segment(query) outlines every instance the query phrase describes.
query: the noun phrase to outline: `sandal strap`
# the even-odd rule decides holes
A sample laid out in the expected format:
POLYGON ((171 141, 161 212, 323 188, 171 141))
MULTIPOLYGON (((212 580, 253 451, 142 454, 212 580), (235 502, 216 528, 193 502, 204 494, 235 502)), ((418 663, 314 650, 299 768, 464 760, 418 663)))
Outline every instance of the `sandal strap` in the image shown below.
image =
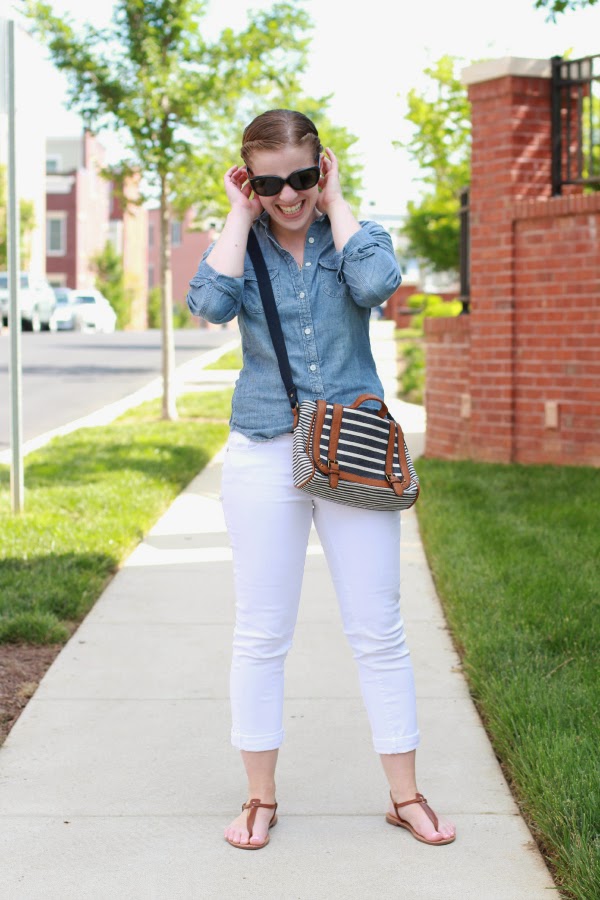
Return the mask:
POLYGON ((402 807, 417 803, 421 804, 424 810, 433 824, 436 830, 438 830, 438 818, 434 811, 429 806, 425 797, 421 794, 417 793, 414 799, 398 803, 394 801, 390 791, 390 796, 399 819, 403 818, 398 815, 398 809, 402 807))
POLYGON ((256 810, 259 808, 264 808, 276 810, 278 803, 270 804, 263 803, 258 799, 251 799, 250 801, 242 805, 242 810, 250 809, 247 818, 247 826, 249 834, 249 840, 252 836, 254 823, 256 815, 256 810))

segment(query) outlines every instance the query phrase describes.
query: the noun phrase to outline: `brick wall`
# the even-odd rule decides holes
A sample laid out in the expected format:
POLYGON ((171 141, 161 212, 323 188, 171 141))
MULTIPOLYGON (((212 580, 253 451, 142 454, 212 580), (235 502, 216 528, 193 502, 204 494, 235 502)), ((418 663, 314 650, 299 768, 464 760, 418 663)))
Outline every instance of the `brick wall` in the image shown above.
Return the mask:
POLYGON ((573 194, 545 201, 518 203, 515 209, 515 344, 514 353, 515 389, 515 437, 514 458, 521 462, 575 463, 600 465, 600 194, 585 196, 573 194))
POLYGON ((499 77, 490 72, 490 62, 478 66, 489 78, 473 77, 469 90, 473 127, 471 198, 471 315, 457 320, 426 321, 427 365, 427 454, 444 458, 460 457, 503 462, 600 464, 600 342, 598 318, 600 303, 600 195, 585 196, 570 190, 564 197, 551 198, 550 86, 546 75, 531 75, 529 64, 544 61, 496 60, 509 71, 499 77))
POLYGON ((470 409, 470 316, 462 315, 454 318, 426 320, 427 339, 426 348, 426 370, 427 374, 426 405, 428 414, 425 451, 425 455, 449 459, 468 458, 470 454, 470 434, 465 425, 470 409))

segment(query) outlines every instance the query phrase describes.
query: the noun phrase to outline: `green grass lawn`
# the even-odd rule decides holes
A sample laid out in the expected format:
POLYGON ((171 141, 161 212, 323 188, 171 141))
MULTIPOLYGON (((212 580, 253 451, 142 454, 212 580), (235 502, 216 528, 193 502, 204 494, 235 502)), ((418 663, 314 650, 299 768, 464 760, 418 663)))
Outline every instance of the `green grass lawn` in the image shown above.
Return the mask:
POLYGON ((423 492, 416 508, 428 559, 476 703, 521 808, 565 895, 582 900, 600 897, 600 752, 599 628, 600 469, 542 466, 508 466, 420 459, 418 467, 423 492))
POLYGON ((221 370, 222 369, 241 369, 242 365, 242 351, 240 346, 222 355, 219 359, 205 367, 207 369, 221 370))
POLYGON ((130 411, 108 426, 83 429, 55 440, 25 458, 25 512, 18 517, 10 513, 9 467, 0 466, 0 642, 52 643, 65 641, 98 597, 120 563, 131 552, 171 502, 211 458, 227 438, 232 390, 186 394, 177 400, 180 421, 170 422, 160 420, 160 399, 146 403, 130 411))

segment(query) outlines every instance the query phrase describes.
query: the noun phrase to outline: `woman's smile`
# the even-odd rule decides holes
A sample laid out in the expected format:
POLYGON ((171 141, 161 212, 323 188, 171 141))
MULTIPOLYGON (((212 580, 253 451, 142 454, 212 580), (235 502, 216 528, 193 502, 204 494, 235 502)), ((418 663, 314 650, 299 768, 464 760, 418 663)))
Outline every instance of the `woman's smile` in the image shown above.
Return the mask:
POLYGON ((293 205, 289 205, 277 204, 279 210, 288 218, 292 218, 300 214, 305 202, 302 198, 293 205))

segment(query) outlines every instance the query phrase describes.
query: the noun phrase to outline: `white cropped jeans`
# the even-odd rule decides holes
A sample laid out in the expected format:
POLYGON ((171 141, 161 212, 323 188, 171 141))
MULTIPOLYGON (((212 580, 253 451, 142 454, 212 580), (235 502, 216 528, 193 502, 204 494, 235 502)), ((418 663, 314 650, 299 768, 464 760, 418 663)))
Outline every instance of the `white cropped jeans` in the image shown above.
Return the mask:
POLYGON ((261 751, 278 748, 283 740, 284 661, 293 641, 310 528, 313 519, 328 563, 340 607, 344 631, 357 662, 362 693, 371 727, 374 747, 379 754, 412 751, 419 742, 412 666, 399 607, 400 579, 400 512, 365 510, 315 498, 293 487, 291 433, 258 443, 233 430, 228 440, 222 478, 222 503, 233 552, 236 610, 230 685, 232 716, 232 744, 242 750, 261 751))

